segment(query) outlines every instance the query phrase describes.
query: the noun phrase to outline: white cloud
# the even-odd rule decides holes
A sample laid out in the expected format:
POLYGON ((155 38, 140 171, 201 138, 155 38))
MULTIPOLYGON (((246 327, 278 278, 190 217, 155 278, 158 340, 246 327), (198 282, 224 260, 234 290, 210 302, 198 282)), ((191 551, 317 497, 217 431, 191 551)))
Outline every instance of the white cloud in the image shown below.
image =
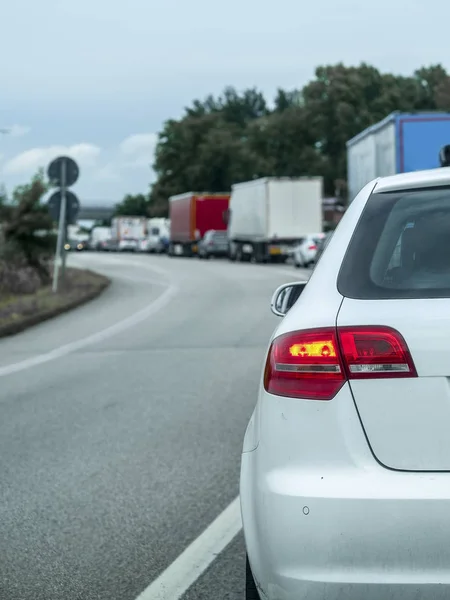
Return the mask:
POLYGON ((65 155, 70 157, 77 161, 81 167, 90 167, 95 166, 97 159, 100 154, 101 150, 98 146, 87 143, 81 143, 70 146, 60 146, 40 147, 27 150, 7 161, 3 167, 3 173, 7 175, 25 174, 34 172, 41 167, 46 167, 54 159, 61 155, 65 155))
POLYGON ((107 163, 107 164, 98 169, 95 174, 95 179, 100 181, 109 182, 116 182, 121 180, 121 177, 119 173, 119 168, 113 163, 107 163))
POLYGON ((120 145, 120 149, 122 153, 129 156, 141 155, 145 155, 149 158, 147 164, 152 162, 155 149, 158 139, 157 133, 144 133, 142 134, 137 134, 127 137, 120 145))

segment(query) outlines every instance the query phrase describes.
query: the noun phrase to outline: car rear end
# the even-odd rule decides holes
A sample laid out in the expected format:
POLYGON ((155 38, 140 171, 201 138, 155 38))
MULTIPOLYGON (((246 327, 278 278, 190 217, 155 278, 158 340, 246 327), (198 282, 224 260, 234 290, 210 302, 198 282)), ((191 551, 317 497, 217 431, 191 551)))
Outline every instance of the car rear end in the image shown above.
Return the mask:
POLYGON ((125 238, 120 239, 118 247, 119 252, 136 252, 138 249, 138 240, 131 238, 123 237, 125 238))
POLYGON ((329 231, 320 239, 317 245, 317 250, 314 257, 313 264, 314 266, 318 262, 320 258, 328 244, 333 234, 333 231, 329 231))
POLYGON ((310 234, 302 238, 294 250, 293 254, 294 258, 294 262, 297 267, 303 266, 304 267, 308 267, 314 264, 315 258, 320 244, 325 235, 322 233, 318 233, 314 234, 310 234))
POLYGON ((209 237, 205 236, 204 244, 202 244, 205 255, 209 257, 213 256, 216 257, 223 257, 228 256, 229 248, 227 233, 226 231, 211 231, 209 237))
POLYGON ((148 238, 144 238, 140 240, 139 239, 138 246, 139 252, 143 253, 147 253, 150 252, 150 242, 148 238))
POLYGON ((419 174, 388 179, 367 185, 352 203, 330 242, 302 295, 275 332, 268 352, 257 405, 246 432, 241 471, 241 503, 248 557, 261 598, 291 600, 302 598, 310 600, 441 600, 450 596, 450 372, 450 174, 419 174))

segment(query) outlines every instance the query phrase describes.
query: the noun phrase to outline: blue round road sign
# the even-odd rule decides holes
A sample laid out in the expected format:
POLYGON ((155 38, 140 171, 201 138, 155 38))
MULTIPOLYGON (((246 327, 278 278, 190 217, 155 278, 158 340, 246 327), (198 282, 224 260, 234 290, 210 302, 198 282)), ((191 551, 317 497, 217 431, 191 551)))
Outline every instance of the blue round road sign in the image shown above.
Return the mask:
MULTIPOLYGON (((76 220, 77 215, 79 211, 80 205, 78 198, 72 191, 66 191, 66 223, 73 224, 76 220)), ((50 198, 47 205, 50 215, 54 221, 59 221, 61 206, 61 202, 62 198, 61 191, 57 190, 50 198)))
POLYGON ((52 183, 60 187, 62 184, 62 168, 65 164, 65 186, 68 187, 72 186, 78 180, 79 174, 79 168, 76 162, 69 157, 61 156, 52 161, 48 168, 47 174, 52 183))

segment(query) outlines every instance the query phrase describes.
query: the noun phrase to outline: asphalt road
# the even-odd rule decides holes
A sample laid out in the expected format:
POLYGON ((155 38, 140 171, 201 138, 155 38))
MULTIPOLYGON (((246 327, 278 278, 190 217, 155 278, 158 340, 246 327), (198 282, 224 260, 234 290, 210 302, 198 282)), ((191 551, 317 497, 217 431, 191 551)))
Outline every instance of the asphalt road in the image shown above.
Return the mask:
MULTIPOLYGON (((277 319, 270 314, 269 301, 275 286, 302 276, 295 268, 144 256, 85 254, 71 257, 73 264, 94 269, 111 277, 114 282, 102 297, 75 311, 9 339, 0 340, 0 599, 5 600, 133 600, 188 547, 238 495, 239 459, 245 427, 254 406, 263 355, 277 319)), ((185 600, 239 599, 243 597, 243 541, 240 533, 185 594, 185 600)))

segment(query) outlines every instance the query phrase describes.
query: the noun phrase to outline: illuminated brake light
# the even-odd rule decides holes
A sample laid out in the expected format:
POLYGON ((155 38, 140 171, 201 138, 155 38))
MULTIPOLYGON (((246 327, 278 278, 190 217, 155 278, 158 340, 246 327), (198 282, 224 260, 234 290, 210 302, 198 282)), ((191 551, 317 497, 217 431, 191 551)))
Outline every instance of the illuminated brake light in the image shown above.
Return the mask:
POLYGON ((331 329, 301 331, 287 334, 281 336, 273 341, 267 359, 264 377, 265 389, 272 394, 297 398, 329 400, 335 395, 345 382, 345 378, 337 352, 337 339, 335 330, 331 329))
POLYGON ((297 331, 280 336, 273 341, 268 354, 264 375, 264 386, 266 391, 275 395, 317 400, 331 400, 341 388, 347 380, 362 379, 417 377, 417 372, 405 341, 399 332, 387 327, 345 327, 336 329, 320 329, 297 331))

